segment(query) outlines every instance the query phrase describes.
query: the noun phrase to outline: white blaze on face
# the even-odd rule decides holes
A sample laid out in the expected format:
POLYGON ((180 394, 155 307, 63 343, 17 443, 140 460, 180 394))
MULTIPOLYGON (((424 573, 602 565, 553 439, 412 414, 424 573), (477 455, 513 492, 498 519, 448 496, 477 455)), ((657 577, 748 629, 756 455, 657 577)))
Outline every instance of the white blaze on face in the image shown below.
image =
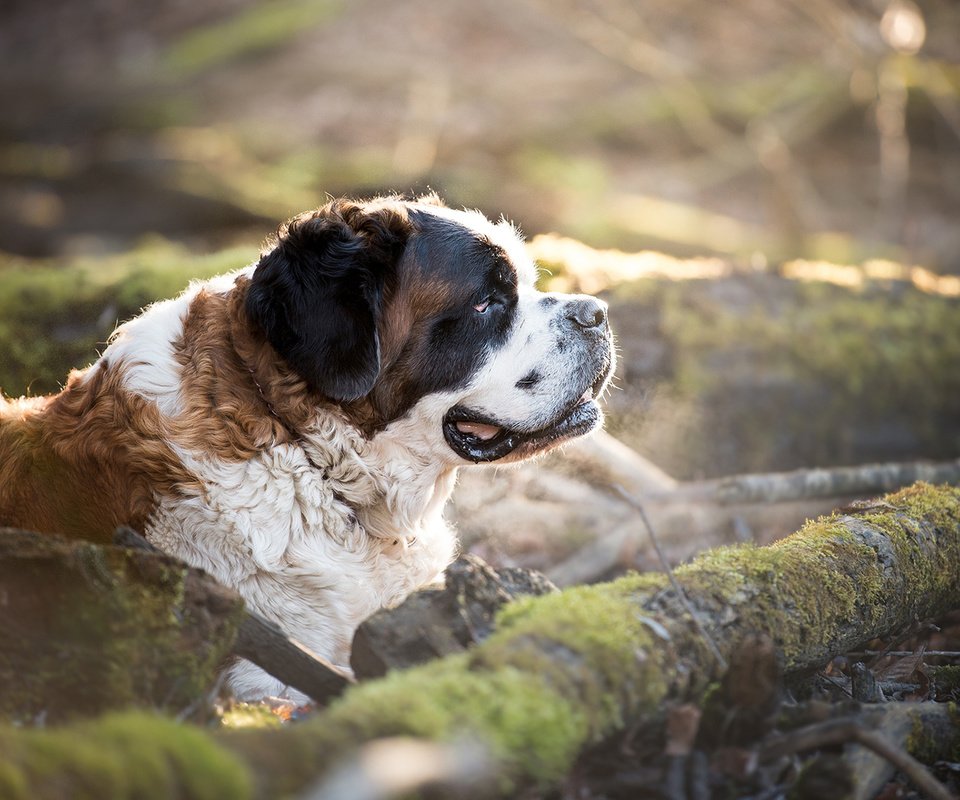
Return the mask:
POLYGON ((515 225, 505 218, 493 223, 478 210, 457 210, 444 207, 430 206, 417 206, 420 210, 454 222, 465 227, 501 249, 517 274, 519 286, 533 287, 537 279, 538 269, 527 251, 525 243, 520 232, 515 225))
MULTIPOLYGON (((506 343, 493 352, 460 400, 460 404, 516 430, 529 431, 551 424, 560 414, 581 399, 589 399, 589 389, 595 377, 595 359, 587 356, 592 345, 565 321, 565 306, 583 296, 542 293, 535 288, 538 269, 528 253, 518 230, 505 219, 494 224, 479 212, 429 207, 428 211, 466 226, 501 249, 517 274, 518 298, 513 325, 506 343)), ((461 431, 485 440, 495 437, 499 431, 498 427, 471 421, 459 425, 461 431)))
POLYGON ((505 345, 492 354, 461 401, 462 405, 491 418, 514 430, 533 431, 550 424, 588 393, 595 377, 594 359, 587 357, 590 343, 564 323, 564 309, 572 297, 543 293, 521 284, 513 327, 505 345))
MULTIPOLYGON (((535 289, 537 269, 516 229, 507 222, 492 223, 479 213, 423 205, 419 210, 462 226, 493 247, 516 275, 516 302, 509 306, 510 329, 485 343, 486 357, 478 358, 468 384, 460 388, 428 394, 415 404, 402 419, 388 425, 383 437, 409 443, 418 438, 433 457, 456 464, 471 461, 501 460, 525 442, 523 434, 546 433, 533 447, 521 451, 527 455, 555 440, 549 431, 570 418, 574 426, 598 417, 595 405, 579 417, 571 417, 576 406, 593 399, 595 384, 612 368, 613 352, 605 324, 590 325, 575 317, 591 307, 602 308, 595 299, 577 295, 547 294, 535 289), (450 439, 452 427, 463 439, 450 439), (507 444, 514 435, 521 437, 515 444, 507 444), (509 448, 498 453, 499 444, 509 448)), ((562 427, 555 436, 565 436, 562 427)), ((449 265, 455 275, 456 263, 449 265)))

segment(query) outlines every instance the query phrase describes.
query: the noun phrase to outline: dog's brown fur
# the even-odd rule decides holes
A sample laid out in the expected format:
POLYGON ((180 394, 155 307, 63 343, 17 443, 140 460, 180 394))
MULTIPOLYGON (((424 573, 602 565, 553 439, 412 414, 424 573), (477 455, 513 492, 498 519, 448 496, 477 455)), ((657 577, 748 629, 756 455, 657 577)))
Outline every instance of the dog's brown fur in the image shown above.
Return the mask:
POLYGON ((109 542, 116 525, 129 524, 140 530, 154 507, 156 492, 182 487, 199 487, 194 476, 188 472, 166 442, 158 410, 153 405, 121 388, 119 365, 100 364, 83 372, 73 371, 63 392, 53 397, 0 400, 0 524, 44 532, 52 532, 109 542))
MULTIPOLYGON (((106 542, 121 523, 142 531, 161 494, 203 492, 199 481, 181 461, 170 445, 240 463, 270 445, 292 441, 325 401, 282 361, 261 333, 252 327, 244 307, 250 279, 241 276, 227 294, 200 291, 191 303, 174 350, 181 367, 179 393, 183 406, 176 418, 163 416, 154 404, 126 390, 121 382, 125 364, 102 361, 82 371, 72 371, 64 390, 56 396, 10 400, 0 397, 0 524, 106 542)), ((422 339, 425 322, 442 307, 456 287, 427 278, 415 268, 388 296, 380 329, 384 369, 371 395, 340 406, 341 413, 369 435, 403 411, 410 402, 408 385, 420 366, 421 353, 407 349, 410 342, 422 339)))

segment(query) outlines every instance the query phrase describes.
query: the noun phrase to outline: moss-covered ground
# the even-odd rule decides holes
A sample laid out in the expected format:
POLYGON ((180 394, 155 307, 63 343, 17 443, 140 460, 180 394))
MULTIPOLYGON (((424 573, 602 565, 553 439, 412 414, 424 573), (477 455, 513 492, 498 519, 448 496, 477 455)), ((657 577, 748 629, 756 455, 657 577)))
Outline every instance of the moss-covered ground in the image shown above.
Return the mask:
POLYGON ((62 260, 35 260, 0 255, 0 392, 12 397, 25 393, 37 395, 59 390, 71 368, 82 367, 96 359, 115 325, 137 314, 141 308, 156 300, 175 296, 193 280, 205 278, 238 268, 257 258, 255 246, 232 248, 208 255, 198 255, 178 246, 157 238, 145 240, 138 249, 118 255, 62 260))

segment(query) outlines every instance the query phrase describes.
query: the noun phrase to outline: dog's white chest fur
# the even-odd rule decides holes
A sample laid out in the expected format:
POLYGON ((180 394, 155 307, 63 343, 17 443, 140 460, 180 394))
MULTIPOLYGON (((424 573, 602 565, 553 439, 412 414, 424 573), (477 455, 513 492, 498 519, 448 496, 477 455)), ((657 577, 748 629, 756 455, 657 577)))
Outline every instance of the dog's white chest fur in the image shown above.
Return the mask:
MULTIPOLYGON (((442 517, 442 507, 453 485, 454 471, 425 463, 406 448, 395 447, 388 432, 368 443, 333 415, 328 413, 300 443, 276 445, 239 464, 181 455, 204 481, 205 494, 162 501, 147 530, 147 537, 160 548, 210 572, 223 583, 236 587, 252 609, 272 620, 311 650, 339 665, 347 666, 353 633, 361 621, 380 608, 397 604, 416 588, 436 578, 454 556, 455 539, 442 517)), ((248 662, 240 662, 230 670, 231 687, 240 698, 287 694, 302 702, 302 697, 248 662)))

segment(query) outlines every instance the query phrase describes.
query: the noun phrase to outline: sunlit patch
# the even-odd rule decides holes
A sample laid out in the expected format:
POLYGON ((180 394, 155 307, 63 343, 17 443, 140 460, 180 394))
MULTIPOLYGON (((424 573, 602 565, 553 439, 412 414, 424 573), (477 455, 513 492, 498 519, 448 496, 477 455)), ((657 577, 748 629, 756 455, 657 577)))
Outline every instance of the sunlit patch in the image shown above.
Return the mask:
POLYGON ((901 53, 912 55, 918 53, 924 43, 926 36, 926 27, 922 13, 918 6, 909 0, 893 0, 885 11, 880 22, 880 33, 889 46, 901 53))
POLYGON ((923 267, 907 265, 880 259, 870 260, 861 265, 840 265, 827 262, 797 259, 787 262, 782 267, 782 274, 789 279, 826 283, 858 289, 870 282, 881 281, 893 281, 909 283, 921 292, 946 297, 960 297, 960 276, 950 275, 939 275, 923 267))
MULTIPOLYGON (((618 250, 598 250, 578 241, 553 234, 536 236, 528 245, 533 258, 545 264, 553 264, 562 267, 559 274, 545 278, 544 282, 551 291, 580 291, 590 294, 597 294, 619 283, 651 278, 679 281, 723 278, 735 274, 738 269, 731 261, 720 258, 681 259, 653 251, 629 253, 618 250)), ((892 281, 909 283, 924 293, 948 297, 960 297, 960 276, 939 274, 918 265, 907 265, 884 259, 870 259, 860 265, 835 263, 819 260, 796 259, 783 263, 779 273, 788 279, 826 283, 851 288, 861 288, 871 282, 892 281)))
POLYGON ((527 245, 531 256, 544 265, 563 264, 563 274, 545 277, 543 282, 550 291, 596 294, 618 283, 645 278, 664 278, 670 280, 684 280, 725 277, 733 272, 730 262, 717 258, 680 259, 652 251, 629 253, 614 249, 595 249, 576 240, 553 234, 538 235, 527 245))

